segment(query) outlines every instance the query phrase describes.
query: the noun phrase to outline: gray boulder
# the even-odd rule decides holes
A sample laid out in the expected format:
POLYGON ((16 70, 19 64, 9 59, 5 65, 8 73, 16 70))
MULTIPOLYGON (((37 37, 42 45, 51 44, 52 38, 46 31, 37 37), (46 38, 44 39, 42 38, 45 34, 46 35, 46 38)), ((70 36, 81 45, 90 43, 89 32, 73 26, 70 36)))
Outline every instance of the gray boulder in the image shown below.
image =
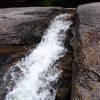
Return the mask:
POLYGON ((75 25, 76 32, 75 37, 75 49, 74 60, 73 71, 72 88, 72 100, 100 100, 100 3, 93 3, 89 4, 81 5, 77 8, 76 14, 75 25))

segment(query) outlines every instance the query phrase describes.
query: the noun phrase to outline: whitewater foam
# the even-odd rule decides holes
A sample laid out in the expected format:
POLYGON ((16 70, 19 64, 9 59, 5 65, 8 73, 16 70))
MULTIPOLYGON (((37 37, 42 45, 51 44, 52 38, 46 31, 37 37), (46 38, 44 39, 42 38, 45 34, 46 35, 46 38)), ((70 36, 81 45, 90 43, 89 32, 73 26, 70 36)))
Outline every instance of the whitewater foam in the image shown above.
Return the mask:
POLYGON ((56 66, 54 63, 61 57, 63 56, 66 51, 65 47, 64 49, 64 44, 63 42, 65 38, 65 31, 68 30, 71 24, 71 21, 65 21, 65 20, 68 15, 67 14, 63 14, 54 18, 54 20, 52 20, 50 26, 49 24, 49 28, 45 31, 44 36, 43 36, 41 41, 37 47, 33 50, 32 49, 31 53, 16 64, 11 67, 11 69, 9 69, 9 72, 12 77, 12 79, 15 83, 15 85, 13 88, 13 90, 8 92, 6 96, 5 100, 55 100, 56 91, 51 85, 51 83, 56 82, 59 78, 59 76, 61 72, 56 66), (18 73, 12 70, 16 67, 17 67, 20 69, 21 73, 21 75, 18 75, 18 73))

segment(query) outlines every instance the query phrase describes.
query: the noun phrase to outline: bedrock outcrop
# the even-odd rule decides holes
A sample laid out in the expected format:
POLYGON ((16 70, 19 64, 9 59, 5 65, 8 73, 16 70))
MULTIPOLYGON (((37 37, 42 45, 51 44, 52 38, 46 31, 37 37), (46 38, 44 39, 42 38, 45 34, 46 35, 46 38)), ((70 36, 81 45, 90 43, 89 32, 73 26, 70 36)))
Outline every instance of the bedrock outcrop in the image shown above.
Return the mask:
POLYGON ((74 60, 73 69, 73 73, 72 78, 73 76, 72 85, 72 100, 100 100, 100 3, 92 3, 90 4, 81 5, 77 8, 76 12, 75 23, 76 34, 75 35, 75 45, 74 60))
POLYGON ((0 98, 2 100, 4 99, 4 97, 7 91, 7 89, 5 85, 7 85, 8 83, 5 84, 3 82, 2 78, 5 73, 9 68, 11 66, 11 64, 16 63, 17 60, 19 60, 27 54, 29 53, 29 51, 31 48, 34 48, 40 41, 44 31, 47 28, 49 23, 49 24, 51 19, 55 16, 62 13, 65 13, 65 12, 71 13, 73 17, 74 16, 74 26, 71 27, 71 30, 68 30, 68 32, 65 33, 69 36, 65 39, 65 47, 67 47, 68 50, 68 52, 65 54, 64 58, 61 58, 58 64, 58 67, 62 69, 62 76, 61 80, 59 80, 60 85, 57 92, 56 100, 100 100, 100 3, 91 3, 91 4, 81 5, 77 7, 76 13, 75 16, 74 16, 74 13, 75 13, 75 9, 65 9, 65 8, 60 8, 60 7, 28 7, 28 8, 6 8, 6 9, 0 9, 0 85, 4 84, 2 88, 0 88, 0 98), (68 33, 70 33, 69 35, 68 33), (75 53, 73 54, 73 52, 75 53), (70 98, 71 95, 71 98, 70 98))

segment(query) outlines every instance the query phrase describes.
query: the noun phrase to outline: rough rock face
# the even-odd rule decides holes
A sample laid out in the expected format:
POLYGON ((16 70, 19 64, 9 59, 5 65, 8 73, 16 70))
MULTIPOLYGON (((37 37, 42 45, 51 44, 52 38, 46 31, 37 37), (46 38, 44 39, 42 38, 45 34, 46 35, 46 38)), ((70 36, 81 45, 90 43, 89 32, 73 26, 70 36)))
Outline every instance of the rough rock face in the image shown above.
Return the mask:
POLYGON ((75 53, 74 57, 75 61, 73 67, 73 74, 72 91, 72 100, 100 100, 100 3, 93 3, 91 4, 81 5, 77 8, 76 15, 76 31, 75 44, 76 42, 75 49, 75 53))

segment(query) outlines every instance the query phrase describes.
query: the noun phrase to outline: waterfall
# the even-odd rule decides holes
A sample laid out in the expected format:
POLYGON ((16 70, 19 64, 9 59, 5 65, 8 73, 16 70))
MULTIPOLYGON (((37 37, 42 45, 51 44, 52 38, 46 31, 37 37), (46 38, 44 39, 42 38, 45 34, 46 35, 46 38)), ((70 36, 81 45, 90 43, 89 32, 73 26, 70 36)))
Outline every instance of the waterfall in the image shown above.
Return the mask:
POLYGON ((61 57, 63 57, 65 52, 67 52, 67 51, 64 46, 64 43, 63 43, 66 36, 65 31, 68 30, 71 24, 71 21, 66 21, 68 14, 61 14, 63 15, 56 16, 51 22, 47 30, 45 31, 44 36, 43 36, 41 41, 37 47, 31 51, 31 53, 20 61, 18 62, 9 69, 9 72, 13 81, 15 82, 15 85, 12 90, 10 90, 7 94, 5 98, 5 100, 55 100, 56 91, 51 84, 52 83, 56 83, 58 80, 60 76, 61 72, 56 66, 55 62, 61 57), (17 71, 13 71, 14 67, 15 69, 16 67, 20 69, 20 73, 17 71))

